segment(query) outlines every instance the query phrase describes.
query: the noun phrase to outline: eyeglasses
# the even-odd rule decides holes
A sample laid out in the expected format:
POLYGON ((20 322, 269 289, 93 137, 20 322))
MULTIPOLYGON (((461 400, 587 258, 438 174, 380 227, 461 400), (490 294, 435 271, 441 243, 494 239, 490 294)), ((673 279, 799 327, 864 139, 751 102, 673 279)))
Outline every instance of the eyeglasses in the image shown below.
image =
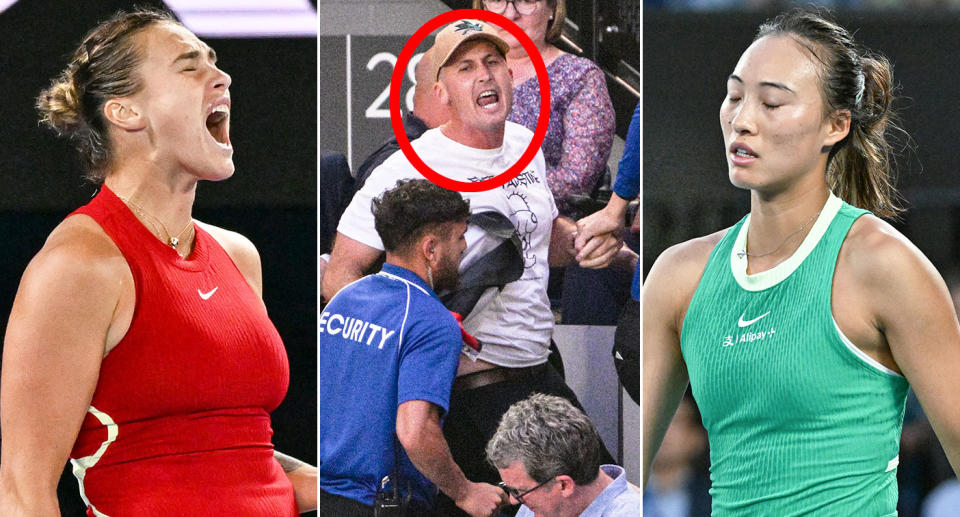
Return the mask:
POLYGON ((505 491, 510 496, 522 504, 526 504, 523 499, 523 497, 556 479, 556 478, 551 478, 530 489, 521 492, 517 488, 511 487, 504 482, 500 482, 497 486, 505 491))
POLYGON ((512 3, 515 9, 519 14, 526 15, 531 14, 537 10, 542 0, 483 0, 483 5, 485 9, 496 13, 501 14, 505 11, 508 3, 512 3))

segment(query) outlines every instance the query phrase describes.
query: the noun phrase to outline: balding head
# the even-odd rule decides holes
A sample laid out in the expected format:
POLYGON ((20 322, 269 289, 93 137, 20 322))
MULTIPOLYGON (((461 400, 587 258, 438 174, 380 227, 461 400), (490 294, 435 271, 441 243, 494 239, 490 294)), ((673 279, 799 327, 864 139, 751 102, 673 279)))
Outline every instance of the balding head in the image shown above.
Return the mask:
POLYGON ((445 123, 449 118, 448 108, 439 101, 433 91, 433 87, 437 80, 431 74, 436 70, 434 52, 427 51, 415 66, 415 78, 416 84, 414 92, 414 115, 423 120, 428 127, 432 129, 445 123))
POLYGON ((435 68, 433 54, 427 50, 415 66, 415 80, 418 86, 422 85, 426 85, 428 90, 436 79, 431 78, 431 71, 435 68))

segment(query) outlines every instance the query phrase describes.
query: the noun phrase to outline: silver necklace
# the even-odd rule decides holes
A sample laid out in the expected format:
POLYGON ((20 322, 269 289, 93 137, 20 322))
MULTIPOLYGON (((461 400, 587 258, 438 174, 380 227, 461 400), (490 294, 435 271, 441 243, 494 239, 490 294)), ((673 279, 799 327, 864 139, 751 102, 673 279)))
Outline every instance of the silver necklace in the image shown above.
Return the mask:
POLYGON ((172 236, 163 223, 159 218, 147 212, 141 207, 128 198, 118 195, 117 197, 123 201, 124 203, 133 208, 136 213, 142 217, 148 217, 156 222, 163 231, 167 238, 166 239, 167 244, 180 254, 179 250, 177 250, 177 247, 183 234, 192 226, 192 218, 176 236, 172 236))
POLYGON ((778 246, 772 250, 764 253, 750 253, 746 251, 746 243, 743 249, 737 252, 738 258, 742 259, 744 256, 756 258, 762 257, 773 254, 777 251, 792 237, 803 230, 821 214, 822 210, 820 210, 799 228, 786 236, 778 246))

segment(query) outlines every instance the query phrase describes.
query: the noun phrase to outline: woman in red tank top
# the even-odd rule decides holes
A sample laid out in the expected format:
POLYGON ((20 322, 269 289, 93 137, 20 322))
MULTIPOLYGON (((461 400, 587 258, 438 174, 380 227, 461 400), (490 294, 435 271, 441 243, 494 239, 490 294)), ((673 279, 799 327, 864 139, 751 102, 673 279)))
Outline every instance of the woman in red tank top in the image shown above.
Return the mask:
POLYGON ((70 458, 89 516, 161 516, 184 515, 290 516, 316 507, 316 468, 273 451, 269 414, 284 398, 290 377, 285 350, 261 300, 260 259, 254 246, 240 235, 192 220, 192 208, 198 180, 224 180, 235 172, 229 135, 231 77, 218 68, 214 51, 165 12, 139 11, 119 14, 92 30, 77 49, 69 66, 37 100, 43 122, 75 142, 100 192, 91 202, 66 218, 52 233, 23 275, 5 335, 0 392, 0 515, 59 515, 56 486, 65 461, 70 458))

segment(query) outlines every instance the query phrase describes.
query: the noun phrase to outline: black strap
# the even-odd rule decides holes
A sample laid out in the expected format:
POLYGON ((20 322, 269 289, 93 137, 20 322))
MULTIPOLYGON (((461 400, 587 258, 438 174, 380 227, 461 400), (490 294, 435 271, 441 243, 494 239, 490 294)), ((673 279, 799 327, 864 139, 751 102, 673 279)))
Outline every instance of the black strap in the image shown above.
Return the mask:
POLYGON ((488 234, 504 240, 501 244, 483 256, 478 258, 469 266, 461 271, 458 288, 454 291, 443 291, 437 294, 448 309, 458 313, 465 317, 471 312, 479 299, 486 290, 492 287, 501 289, 507 284, 520 278, 523 274, 524 266, 521 240, 512 222, 504 215, 494 210, 470 215, 468 224, 476 225, 488 234))
POLYGON ((400 458, 399 449, 399 441, 397 436, 394 432, 393 441, 394 456, 393 475, 393 492, 395 500, 399 501, 399 486, 400 482, 399 471, 400 458))

